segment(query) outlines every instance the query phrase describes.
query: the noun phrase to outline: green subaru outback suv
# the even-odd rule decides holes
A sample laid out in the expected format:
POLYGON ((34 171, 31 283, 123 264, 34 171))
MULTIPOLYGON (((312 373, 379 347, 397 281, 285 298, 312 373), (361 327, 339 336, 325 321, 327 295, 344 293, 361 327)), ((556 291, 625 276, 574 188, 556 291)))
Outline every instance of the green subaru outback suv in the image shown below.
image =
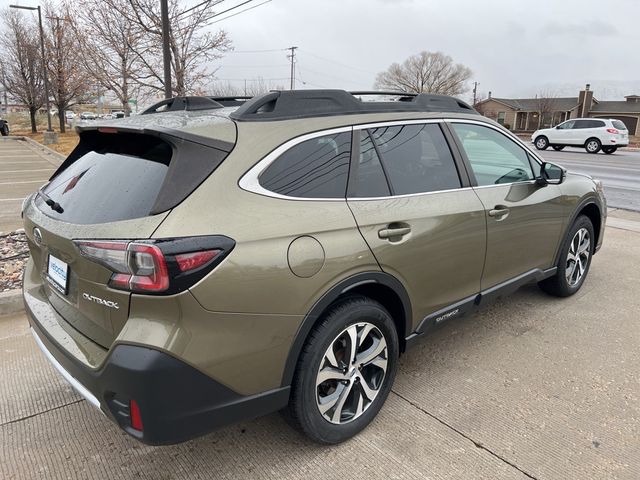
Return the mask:
POLYGON ((543 290, 557 296, 570 296, 583 286, 592 257, 602 243, 606 211, 601 183, 541 160, 516 137, 459 100, 447 96, 399 94, 375 97, 335 90, 274 92, 248 100, 184 97, 168 100, 137 117, 79 127, 80 143, 44 186, 24 201, 23 216, 31 254, 24 277, 24 299, 35 341, 62 375, 87 400, 134 437, 149 444, 177 443, 235 421, 284 409, 289 421, 318 442, 338 443, 363 430, 379 412, 392 387, 400 355, 428 331, 526 283, 538 282, 543 290))

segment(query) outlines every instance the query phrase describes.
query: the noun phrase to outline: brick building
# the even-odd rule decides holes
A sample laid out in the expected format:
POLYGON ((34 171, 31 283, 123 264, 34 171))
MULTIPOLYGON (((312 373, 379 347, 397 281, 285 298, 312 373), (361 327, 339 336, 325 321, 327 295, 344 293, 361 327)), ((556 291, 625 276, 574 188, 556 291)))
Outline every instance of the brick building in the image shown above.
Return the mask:
POLYGON ((515 131, 528 132, 541 128, 551 127, 571 118, 612 118, 621 120, 626 124, 630 135, 640 135, 640 95, 627 95, 624 101, 601 101, 596 99, 588 83, 584 90, 580 91, 577 97, 552 98, 548 97, 517 99, 500 98, 492 97, 490 93, 488 98, 476 104, 475 108, 482 114, 497 121, 515 131))

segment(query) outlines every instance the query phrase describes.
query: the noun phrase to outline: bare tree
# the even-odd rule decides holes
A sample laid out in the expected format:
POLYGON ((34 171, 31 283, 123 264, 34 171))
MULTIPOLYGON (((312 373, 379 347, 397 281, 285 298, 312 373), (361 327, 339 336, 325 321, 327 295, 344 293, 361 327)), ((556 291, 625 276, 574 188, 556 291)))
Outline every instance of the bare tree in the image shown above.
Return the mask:
POLYGON ((555 93, 548 91, 542 91, 536 97, 536 107, 539 114, 538 125, 538 129, 546 126, 550 126, 553 122, 553 114, 556 109, 557 99, 556 101, 557 96, 555 93))
MULTIPOLYGON (((118 12, 129 8, 129 0, 84 0, 83 8, 78 9, 73 23, 72 23, 78 47, 82 52, 81 60, 83 67, 103 89, 113 92, 121 104, 124 112, 128 116, 130 112, 130 101, 132 97, 132 87, 133 79, 141 65, 139 56, 148 56, 142 45, 144 34, 130 18, 118 12)), ((70 0, 65 0, 65 8, 70 10, 71 6, 70 0)))
POLYGON ((208 90, 212 96, 257 96, 275 90, 283 90, 285 86, 268 81, 261 77, 257 77, 259 78, 247 79, 244 86, 235 85, 229 81, 216 81, 212 82, 208 90))
POLYGON ((81 52, 75 40, 74 30, 71 26, 71 16, 69 10, 59 10, 49 1, 45 6, 46 28, 45 45, 51 90, 51 94, 58 110, 60 131, 65 133, 65 117, 64 112, 89 88, 90 82, 82 66, 82 59, 81 52))
MULTIPOLYGON (((210 74, 206 67, 208 62, 220 57, 232 45, 225 31, 203 32, 203 29, 211 24, 215 15, 214 7, 222 0, 210 0, 193 7, 178 0, 169 0, 169 43, 172 56, 173 90, 174 95, 184 95, 194 92, 210 74)), ((113 0, 104 0, 104 8, 111 8, 134 24, 143 35, 143 41, 136 45, 131 45, 132 52, 140 62, 141 67, 133 80, 139 84, 160 91, 164 90, 162 55, 162 26, 160 10, 160 3, 156 0, 128 0, 124 2, 113 0)))
POLYGON ((433 52, 423 51, 408 58, 402 64, 394 63, 385 71, 378 74, 376 78, 375 88, 420 93, 424 92, 449 95, 460 95, 468 90, 467 83, 472 75, 472 70, 461 64, 455 64, 451 57, 440 52, 433 52))
POLYGON ((5 31, 2 36, 2 42, 3 46, 0 50, 0 81, 11 95, 28 107, 30 117, 32 134, 37 132, 36 113, 44 103, 42 67, 39 41, 37 35, 37 25, 33 22, 28 22, 20 12, 5 10, 2 14, 2 19, 5 26, 5 31))

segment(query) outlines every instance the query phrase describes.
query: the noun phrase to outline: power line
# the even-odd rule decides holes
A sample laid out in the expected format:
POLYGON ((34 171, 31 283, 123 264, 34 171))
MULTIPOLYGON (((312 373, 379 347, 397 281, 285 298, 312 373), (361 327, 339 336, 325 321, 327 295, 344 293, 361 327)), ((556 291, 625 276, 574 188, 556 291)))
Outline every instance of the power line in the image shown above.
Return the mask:
POLYGON ((375 73, 365 70, 361 68, 341 63, 331 59, 317 55, 305 49, 301 49, 301 52, 324 61, 339 65, 343 67, 348 68, 355 70, 372 75, 375 75, 375 73))
POLYGON ((275 49, 253 50, 243 50, 245 51, 235 50, 224 53, 227 54, 233 54, 240 53, 238 54, 252 53, 256 53, 277 52, 282 52, 288 50, 288 48, 282 48, 280 49, 275 49))
MULTIPOLYGON (((196 9, 206 4, 210 4, 213 0, 206 0, 178 14, 177 17, 179 17, 196 9)), ((212 5, 217 5, 221 3, 226 0, 218 0, 212 5)))
MULTIPOLYGON (((267 0, 263 2, 245 9, 241 11, 228 16, 224 18, 210 23, 213 24, 218 23, 240 14, 256 8, 272 1, 273 0, 267 0)), ((237 6, 227 10, 228 11, 243 5, 252 1, 254 0, 248 0, 238 5, 237 6)), ((216 16, 220 15, 225 12, 221 12, 221 13, 214 15, 216 16)))

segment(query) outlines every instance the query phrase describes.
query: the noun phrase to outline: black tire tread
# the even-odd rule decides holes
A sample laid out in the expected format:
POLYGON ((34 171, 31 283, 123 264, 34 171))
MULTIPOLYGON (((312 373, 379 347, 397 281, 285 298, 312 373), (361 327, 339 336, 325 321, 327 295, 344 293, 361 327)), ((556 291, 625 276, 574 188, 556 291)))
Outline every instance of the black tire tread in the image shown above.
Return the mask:
POLYGON ((291 394, 288 408, 282 411, 283 416, 289 425, 305 434, 318 443, 329 444, 340 443, 333 441, 328 441, 322 438, 314 431, 309 428, 306 423, 299 418, 299 413, 302 407, 300 371, 308 355, 313 355, 317 344, 322 344, 325 340, 325 336, 324 332, 329 328, 334 319, 344 311, 361 306, 374 306, 379 309, 391 319, 391 316, 384 306, 368 297, 360 295, 352 295, 340 299, 327 310, 320 321, 314 326, 307 339, 299 357, 291 388, 291 394))

